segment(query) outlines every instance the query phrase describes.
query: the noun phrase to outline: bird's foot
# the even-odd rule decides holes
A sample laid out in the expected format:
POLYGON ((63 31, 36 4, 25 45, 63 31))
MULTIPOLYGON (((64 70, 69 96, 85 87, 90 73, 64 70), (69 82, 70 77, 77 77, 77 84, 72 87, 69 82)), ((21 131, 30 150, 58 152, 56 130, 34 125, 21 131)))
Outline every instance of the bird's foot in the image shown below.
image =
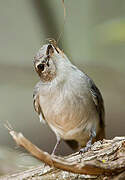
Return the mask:
POLYGON ((90 138, 86 145, 86 147, 85 147, 81 149, 80 149, 79 153, 81 154, 86 152, 91 149, 92 143, 93 138, 97 135, 96 134, 95 128, 92 128, 90 132, 90 138))
POLYGON ((87 144, 86 147, 80 149, 79 153, 81 154, 86 152, 91 149, 92 144, 91 139, 90 139, 87 144))

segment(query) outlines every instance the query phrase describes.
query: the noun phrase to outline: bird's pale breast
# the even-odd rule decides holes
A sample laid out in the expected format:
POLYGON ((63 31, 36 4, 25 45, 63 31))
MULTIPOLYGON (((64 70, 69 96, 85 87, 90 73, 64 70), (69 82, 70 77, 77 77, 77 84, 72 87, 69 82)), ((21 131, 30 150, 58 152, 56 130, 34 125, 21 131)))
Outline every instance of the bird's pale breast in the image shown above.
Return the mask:
POLYGON ((83 141, 83 139, 89 135, 89 132, 93 125, 97 126, 97 122, 98 114, 94 111, 96 111, 93 103, 91 100, 90 95, 89 93, 84 93, 84 90, 83 92, 79 94, 78 92, 76 93, 69 90, 61 89, 54 89, 56 90, 51 90, 51 93, 49 93, 43 96, 40 96, 40 104, 41 106, 46 120, 53 131, 64 139, 75 139, 78 141, 83 141))

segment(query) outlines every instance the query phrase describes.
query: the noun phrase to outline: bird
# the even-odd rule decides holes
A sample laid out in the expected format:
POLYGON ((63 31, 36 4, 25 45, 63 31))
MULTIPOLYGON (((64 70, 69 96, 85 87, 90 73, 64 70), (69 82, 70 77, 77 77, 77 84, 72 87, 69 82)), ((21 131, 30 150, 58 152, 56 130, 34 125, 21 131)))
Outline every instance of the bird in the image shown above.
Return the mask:
POLYGON ((38 75, 40 79, 36 85, 33 92, 33 102, 35 110, 38 113, 41 123, 47 123, 51 130, 55 133, 57 140, 51 155, 54 155, 59 144, 62 139, 74 150, 79 150, 80 153, 83 153, 87 151, 91 148, 93 142, 98 140, 102 140, 105 136, 105 112, 103 99, 101 94, 99 90, 92 79, 84 72, 79 69, 74 65, 71 62, 65 54, 57 45, 56 40, 49 40, 49 42, 43 45, 37 53, 33 59, 34 68, 38 75))

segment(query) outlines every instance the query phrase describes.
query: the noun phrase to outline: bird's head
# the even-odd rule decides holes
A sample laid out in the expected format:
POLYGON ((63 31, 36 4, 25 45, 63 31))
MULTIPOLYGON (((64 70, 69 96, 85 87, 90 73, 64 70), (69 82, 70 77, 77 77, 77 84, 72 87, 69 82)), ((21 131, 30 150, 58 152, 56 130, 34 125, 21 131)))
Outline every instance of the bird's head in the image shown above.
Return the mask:
POLYGON ((40 79, 44 82, 51 81, 56 75, 56 65, 54 60, 53 57, 55 53, 56 50, 56 53, 59 53, 57 49, 55 49, 55 47, 50 43, 51 44, 43 45, 42 47, 38 52, 34 58, 33 63, 34 61, 34 66, 36 71, 40 77, 40 79))
POLYGON ((67 71, 66 72, 66 68, 68 68, 68 64, 70 63, 68 59, 64 53, 57 46, 55 41, 49 41, 49 43, 44 45, 43 45, 34 58, 34 61, 33 59, 35 69, 39 76, 41 80, 41 81, 45 82, 49 82, 53 80, 56 77, 64 78, 62 77, 65 76, 67 71))

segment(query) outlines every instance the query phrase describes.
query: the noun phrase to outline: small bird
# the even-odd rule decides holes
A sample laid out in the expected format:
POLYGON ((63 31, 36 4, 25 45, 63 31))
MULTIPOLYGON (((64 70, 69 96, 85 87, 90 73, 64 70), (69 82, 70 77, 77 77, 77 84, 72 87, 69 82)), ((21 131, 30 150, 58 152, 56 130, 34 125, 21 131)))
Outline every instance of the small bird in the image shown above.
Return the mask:
POLYGON ((83 72, 79 70, 76 66, 72 64, 64 53, 64 52, 60 50, 54 40, 50 40, 48 44, 43 45, 36 55, 33 60, 35 69, 39 76, 40 80, 36 85, 33 92, 34 106, 35 110, 38 114, 41 122, 46 122, 55 134, 57 139, 57 141, 52 153, 55 154, 56 149, 61 139, 67 142, 70 147, 75 150, 79 149, 81 153, 87 151, 91 148, 91 145, 94 141, 103 139, 105 137, 104 110, 104 105, 103 101, 102 96, 99 90, 96 86, 91 78, 83 72))

